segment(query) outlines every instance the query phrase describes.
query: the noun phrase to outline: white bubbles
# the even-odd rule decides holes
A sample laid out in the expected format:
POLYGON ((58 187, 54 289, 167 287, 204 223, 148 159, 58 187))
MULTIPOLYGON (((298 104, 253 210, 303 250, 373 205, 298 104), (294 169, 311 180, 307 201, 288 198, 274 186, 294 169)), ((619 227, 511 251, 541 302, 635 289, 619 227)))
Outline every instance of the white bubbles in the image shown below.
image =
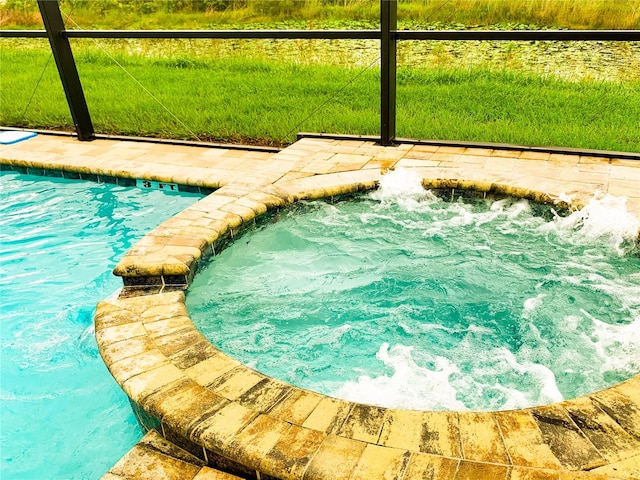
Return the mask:
POLYGON ((591 343, 600 360, 599 365, 599 370, 601 373, 610 372, 635 372, 640 371, 640 314, 633 322, 626 324, 619 324, 613 325, 603 322, 593 317, 591 319, 593 327, 591 333, 584 341, 588 343, 591 343))
MULTIPOLYGON (((544 231, 553 232, 570 241, 583 245, 595 242, 605 242, 615 248, 621 254, 628 253, 629 249, 636 246, 640 229, 640 221, 626 207, 627 198, 597 193, 584 208, 564 217, 557 216, 553 221, 535 225, 544 231)), ((504 233, 515 233, 514 228, 535 226, 531 222, 531 203, 523 199, 507 198, 493 201, 488 210, 481 212, 473 212, 465 204, 450 205, 446 218, 434 221, 425 234, 439 233, 445 226, 451 228, 471 225, 480 226, 502 217, 503 223, 495 227, 504 233)), ((420 177, 410 169, 399 168, 381 176, 379 189, 371 194, 371 198, 383 202, 393 202, 410 211, 415 210, 430 211, 433 204, 440 200, 429 191, 424 189, 420 177)), ((561 194, 556 202, 570 204, 572 200, 569 195, 561 194)))
POLYGON ((597 193, 585 207, 563 218, 559 217, 545 226, 546 230, 553 231, 575 243, 585 245, 596 242, 605 243, 612 246, 621 255, 626 253, 633 248, 637 248, 637 243, 640 227, 640 220, 627 210, 625 197, 618 197, 608 194, 604 195, 597 193))
POLYGON ((528 313, 532 311, 541 306, 544 298, 545 298, 546 294, 541 293, 536 296, 531 298, 526 299, 523 306, 524 307, 523 316, 528 316, 528 313))
MULTIPOLYGON (((335 388, 330 394, 341 399, 388 407, 423 410, 507 410, 562 401, 563 397, 557 386, 554 373, 542 364, 520 360, 511 352, 503 348, 496 348, 480 356, 491 360, 474 365, 472 372, 461 370, 474 362, 473 357, 478 357, 477 349, 462 347, 456 350, 450 357, 432 356, 425 365, 418 365, 413 347, 397 344, 391 347, 384 342, 376 354, 376 359, 390 369, 391 373, 377 376, 361 375, 354 381, 348 381, 335 388)), ((419 355, 421 364, 424 360, 424 355, 419 355)))
POLYGON ((567 205, 571 205, 573 201, 573 197, 572 196, 565 193, 560 193, 557 198, 555 202, 558 205, 566 204, 567 205))
POLYGON ((371 197, 376 200, 383 202, 395 203, 405 208, 410 211, 420 207, 423 202, 438 201, 437 197, 423 187, 421 179, 415 172, 409 169, 398 168, 382 176, 379 183, 379 189, 371 193, 371 197))
MULTIPOLYGON (((564 399, 558 388, 556 382, 555 375, 547 366, 537 363, 527 361, 519 360, 513 353, 506 349, 499 349, 496 353, 497 364, 503 366, 521 376, 526 375, 530 376, 535 383, 539 385, 538 396, 534 399, 527 399, 537 404, 544 404, 558 402, 564 399)), ((502 409, 517 408, 521 408, 526 405, 518 405, 508 402, 503 405, 502 409)))
POLYGON ((379 183, 378 195, 382 197, 387 197, 422 196, 425 192, 420 178, 413 170, 402 168, 397 168, 382 176, 379 183))
POLYGON ((360 376, 357 381, 347 381, 330 394, 336 397, 358 402, 397 408, 436 410, 465 410, 466 406, 456 398, 456 389, 449 383, 449 377, 458 371, 455 365, 448 359, 441 357, 435 357, 433 369, 418 366, 411 355, 412 347, 397 344, 390 348, 388 343, 383 343, 377 353, 375 357, 394 372, 389 375, 382 375, 375 377, 364 375, 360 376))

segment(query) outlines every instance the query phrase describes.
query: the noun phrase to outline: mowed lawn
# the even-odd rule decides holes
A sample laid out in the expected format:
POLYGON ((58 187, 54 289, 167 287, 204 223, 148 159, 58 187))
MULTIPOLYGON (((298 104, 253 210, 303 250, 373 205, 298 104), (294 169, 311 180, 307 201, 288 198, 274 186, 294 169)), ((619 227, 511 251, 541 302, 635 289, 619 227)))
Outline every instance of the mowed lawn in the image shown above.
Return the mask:
MULTIPOLYGON (((299 131, 375 135, 379 133, 379 71, 377 65, 352 67, 296 63, 290 60, 252 59, 231 54, 224 58, 111 54, 95 47, 78 51, 76 60, 96 131, 100 133, 271 145, 284 145, 292 142, 299 131)), ((640 152, 640 81, 572 81, 513 71, 483 68, 413 67, 400 65, 398 71, 398 102, 397 137, 511 143, 527 145, 559 146, 640 152)), ((54 63, 45 41, 36 40, 39 44, 1 49, 0 124, 32 128, 72 129, 73 125, 54 63)))

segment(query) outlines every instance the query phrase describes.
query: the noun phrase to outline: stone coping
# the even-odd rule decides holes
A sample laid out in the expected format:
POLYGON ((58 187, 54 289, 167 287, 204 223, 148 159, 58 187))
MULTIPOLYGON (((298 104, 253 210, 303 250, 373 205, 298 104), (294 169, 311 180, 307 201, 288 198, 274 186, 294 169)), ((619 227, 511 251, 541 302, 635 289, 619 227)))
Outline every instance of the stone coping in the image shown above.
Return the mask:
MULTIPOLYGON (((548 201, 572 198, 571 206, 584 206, 596 191, 628 196, 629 211, 640 213, 640 166, 637 161, 527 152, 424 146, 379 147, 369 142, 304 139, 270 158, 266 169, 226 183, 218 182, 216 191, 153 230, 129 251, 115 269, 126 284, 119 299, 101 302, 97 308, 95 322, 99 350, 111 374, 126 392, 142 425, 191 453, 209 466, 246 478, 281 479, 516 479, 640 478, 640 374, 611 388, 562 403, 514 411, 492 412, 425 412, 377 407, 341 400, 300 389, 252 370, 217 349, 196 330, 186 311, 184 291, 200 262, 232 238, 240 228, 268 210, 300 200, 344 194, 373 188, 386 168, 405 167, 417 171, 426 187, 479 190, 548 201)), ((2 162, 24 165, 24 158, 2 162)))
POLYGON ((245 478, 320 479, 374 478, 501 479, 637 478, 640 470, 640 375, 600 392, 557 404, 512 411, 490 412, 427 412, 376 407, 337 399, 301 389, 254 371, 217 349, 197 331, 188 316, 182 291, 122 298, 100 303, 96 313, 96 334, 101 353, 112 375, 131 399, 143 426, 161 431, 163 436, 214 467, 245 478))
POLYGON ((203 460, 181 449, 165 439, 156 430, 151 430, 103 476, 101 480, 237 480, 243 480, 239 477, 207 467, 203 460))

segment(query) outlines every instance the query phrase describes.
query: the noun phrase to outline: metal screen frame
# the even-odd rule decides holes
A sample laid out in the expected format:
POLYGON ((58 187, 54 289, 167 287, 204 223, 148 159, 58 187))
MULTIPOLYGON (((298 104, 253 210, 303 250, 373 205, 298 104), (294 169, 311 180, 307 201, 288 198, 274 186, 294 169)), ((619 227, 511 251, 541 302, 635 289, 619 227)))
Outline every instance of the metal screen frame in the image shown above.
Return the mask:
POLYGON ((384 146, 394 145, 396 137, 396 69, 397 65, 396 46, 398 41, 408 40, 511 41, 640 41, 640 30, 583 30, 453 31, 447 30, 423 31, 397 30, 397 0, 380 0, 380 28, 376 30, 66 30, 62 21, 58 0, 37 0, 46 30, 0 30, 0 38, 48 38, 50 43, 79 140, 89 141, 95 138, 90 115, 69 42, 73 38, 91 38, 190 39, 334 39, 357 40, 367 39, 380 41, 380 128, 379 143, 384 146))

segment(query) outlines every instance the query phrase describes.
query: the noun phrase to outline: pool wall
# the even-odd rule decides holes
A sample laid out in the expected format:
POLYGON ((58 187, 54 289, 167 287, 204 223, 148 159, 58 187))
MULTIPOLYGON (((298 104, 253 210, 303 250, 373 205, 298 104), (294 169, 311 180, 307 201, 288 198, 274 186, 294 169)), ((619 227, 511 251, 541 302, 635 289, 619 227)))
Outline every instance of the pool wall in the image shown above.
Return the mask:
MULTIPOLYGON (((196 330, 186 311, 183 291, 201 263, 258 216, 298 200, 329 197, 375 188, 383 170, 400 166, 413 169, 429 188, 470 189, 528 198, 544 202, 572 197, 571 207, 584 206, 596 191, 627 196, 629 211, 640 216, 640 163, 634 160, 558 155, 543 152, 509 151, 418 145, 379 147, 372 142, 304 139, 272 157, 262 169, 216 185, 218 190, 153 230, 129 251, 114 270, 126 285, 120 298, 99 303, 94 324, 101 355, 113 376, 127 394, 143 427, 156 430, 166 439, 212 467, 250 479, 489 479, 547 479, 640 478, 640 375, 605 390, 557 404, 505 412, 425 412, 376 407, 341 400, 307 391, 256 372, 218 350, 196 330)), ((115 469, 109 478, 124 478, 115 469)))

